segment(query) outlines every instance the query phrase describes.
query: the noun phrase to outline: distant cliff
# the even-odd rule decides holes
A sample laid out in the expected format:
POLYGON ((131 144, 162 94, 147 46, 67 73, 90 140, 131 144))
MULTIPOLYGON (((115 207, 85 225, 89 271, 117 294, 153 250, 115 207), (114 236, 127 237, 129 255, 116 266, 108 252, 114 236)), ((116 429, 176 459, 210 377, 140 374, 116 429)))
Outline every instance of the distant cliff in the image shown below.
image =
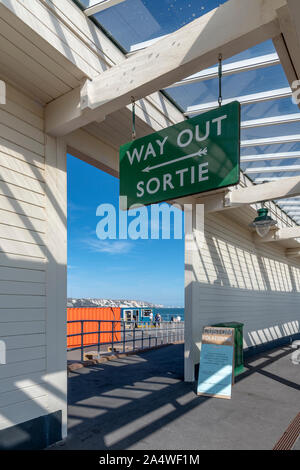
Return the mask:
POLYGON ((81 299, 67 298, 67 306, 70 307, 113 307, 136 308, 140 307, 151 308, 163 308, 164 306, 160 304, 155 304, 143 301, 132 300, 128 300, 102 299, 80 298, 81 299))

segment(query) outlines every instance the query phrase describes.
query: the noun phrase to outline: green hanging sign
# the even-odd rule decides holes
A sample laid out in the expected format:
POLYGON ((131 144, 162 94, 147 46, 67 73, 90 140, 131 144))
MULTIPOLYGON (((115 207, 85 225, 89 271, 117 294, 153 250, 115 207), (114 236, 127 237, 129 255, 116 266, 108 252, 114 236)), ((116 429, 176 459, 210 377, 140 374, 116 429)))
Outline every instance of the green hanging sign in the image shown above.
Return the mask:
POLYGON ((120 196, 127 196, 127 207, 121 209, 126 209, 134 204, 141 204, 146 205, 174 199, 189 195, 196 194, 238 184, 240 174, 240 102, 233 102, 142 138, 132 141, 120 147, 120 196))

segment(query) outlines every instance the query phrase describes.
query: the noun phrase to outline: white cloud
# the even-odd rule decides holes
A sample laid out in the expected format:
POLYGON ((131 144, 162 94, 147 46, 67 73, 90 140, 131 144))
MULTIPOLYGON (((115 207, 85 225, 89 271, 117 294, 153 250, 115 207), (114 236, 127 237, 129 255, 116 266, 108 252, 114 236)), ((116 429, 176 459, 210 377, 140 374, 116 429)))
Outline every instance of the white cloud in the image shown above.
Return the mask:
POLYGON ((89 247, 91 251, 95 252, 113 254, 124 254, 129 252, 132 248, 132 243, 131 243, 127 241, 109 240, 105 241, 101 240, 95 240, 87 239, 89 240, 85 240, 85 242, 89 247))

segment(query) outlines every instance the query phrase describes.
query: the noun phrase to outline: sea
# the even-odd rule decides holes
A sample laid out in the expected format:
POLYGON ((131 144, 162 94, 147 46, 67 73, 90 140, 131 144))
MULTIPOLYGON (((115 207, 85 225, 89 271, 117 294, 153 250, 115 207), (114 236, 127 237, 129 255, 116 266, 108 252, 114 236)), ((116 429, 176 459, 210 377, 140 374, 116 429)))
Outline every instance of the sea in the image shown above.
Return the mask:
POLYGON ((161 315, 162 319, 162 321, 170 321, 171 319, 171 317, 175 317, 180 316, 182 321, 184 320, 184 308, 153 308, 153 313, 155 318, 155 314, 158 313, 161 315))

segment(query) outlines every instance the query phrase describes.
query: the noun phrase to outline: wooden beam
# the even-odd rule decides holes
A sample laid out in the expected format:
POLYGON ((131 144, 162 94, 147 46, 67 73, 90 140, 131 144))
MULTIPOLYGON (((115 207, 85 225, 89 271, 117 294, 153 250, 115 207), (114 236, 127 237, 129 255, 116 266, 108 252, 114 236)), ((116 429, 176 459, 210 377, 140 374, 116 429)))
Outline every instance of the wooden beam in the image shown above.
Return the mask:
MULTIPOLYGON (((228 191, 224 191, 214 194, 200 197, 196 199, 197 204, 204 204, 204 210, 206 214, 212 213, 225 210, 227 208, 224 203, 225 197, 228 193, 228 191)), ((228 207, 229 210, 232 207, 228 207)))
POLYGON ((295 80, 300 78, 300 36, 299 32, 300 12, 300 5, 299 0, 287 0, 287 5, 277 10, 278 18, 286 52, 285 54, 283 45, 279 43, 275 40, 274 43, 288 79, 290 83, 295 80), (289 60, 291 65, 289 65, 288 58, 289 60))
POLYGON ((278 230, 272 230, 264 237, 260 237, 258 234, 254 233, 253 236, 253 241, 256 243, 260 243, 273 242, 286 240, 296 238, 300 238, 300 226, 295 226, 297 227, 290 227, 282 228, 278 230))
POLYGON ((285 42, 284 37, 281 33, 278 37, 274 38, 273 39, 273 43, 275 47, 286 76, 290 85, 291 86, 294 81, 297 80, 297 74, 296 72, 290 56, 285 42))
POLYGON ((297 177, 285 178, 280 179, 280 182, 277 181, 255 185, 245 188, 231 191, 225 199, 225 206, 230 206, 248 204, 253 204, 260 202, 277 199, 283 199, 300 195, 300 176, 295 176, 297 177))
MULTIPOLYGON (((204 204, 205 208, 205 213, 212 213, 237 208, 243 205, 251 205, 260 202, 283 199, 287 202, 289 197, 292 197, 300 195, 300 176, 297 177, 285 178, 280 179, 280 185, 277 181, 258 185, 254 185, 243 188, 230 190, 226 189, 222 189, 212 194, 204 193, 206 194, 191 196, 187 199, 182 198, 173 202, 181 204, 195 202, 198 204, 204 204)), ((297 237, 298 231, 293 232, 288 232, 280 231, 280 237, 284 237, 288 234, 288 238, 293 238, 297 237), (289 237, 289 233, 293 233, 293 235, 289 237)), ((270 240, 265 239, 261 241, 274 241, 270 234, 270 240)))
POLYGON ((221 52, 224 59, 228 58, 270 38, 277 37, 280 33, 276 10, 286 4, 286 0, 253 0, 249 2, 245 0, 230 0, 224 4, 157 42, 151 46, 138 52, 121 63, 113 67, 86 84, 83 94, 80 90, 69 92, 70 98, 60 97, 49 104, 46 109, 46 133, 53 135, 64 135, 94 120, 100 116, 106 115, 124 107, 130 103, 132 97, 139 99, 203 69, 215 64, 218 56, 221 52), (63 109, 67 102, 69 111, 63 109))

